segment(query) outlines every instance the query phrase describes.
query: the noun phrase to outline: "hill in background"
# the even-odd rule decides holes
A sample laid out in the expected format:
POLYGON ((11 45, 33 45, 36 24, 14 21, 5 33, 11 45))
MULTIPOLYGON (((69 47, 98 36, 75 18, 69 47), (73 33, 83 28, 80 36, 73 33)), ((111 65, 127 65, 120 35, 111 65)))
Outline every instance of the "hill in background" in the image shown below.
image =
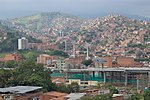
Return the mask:
MULTIPOLYGON (((85 46, 86 41, 87 42, 91 44, 91 51, 95 52, 104 50, 111 51, 111 50, 114 52, 116 48, 125 48, 134 44, 142 44, 146 42, 149 42, 150 34, 150 23, 145 21, 132 19, 126 17, 118 14, 110 14, 106 16, 93 19, 87 19, 81 18, 67 14, 56 12, 50 12, 48 13, 41 13, 30 16, 27 16, 20 18, 13 19, 8 21, 8 26, 16 30, 20 33, 24 33, 23 35, 27 36, 31 36, 34 38, 42 40, 40 41, 44 41, 51 42, 57 44, 60 48, 64 48, 64 44, 62 44, 62 41, 65 40, 70 43, 75 42, 76 42, 77 46, 77 50, 84 50, 85 46)), ((149 47, 144 44, 143 48, 145 48, 149 47)), ((130 51, 129 47, 127 51, 130 51)))

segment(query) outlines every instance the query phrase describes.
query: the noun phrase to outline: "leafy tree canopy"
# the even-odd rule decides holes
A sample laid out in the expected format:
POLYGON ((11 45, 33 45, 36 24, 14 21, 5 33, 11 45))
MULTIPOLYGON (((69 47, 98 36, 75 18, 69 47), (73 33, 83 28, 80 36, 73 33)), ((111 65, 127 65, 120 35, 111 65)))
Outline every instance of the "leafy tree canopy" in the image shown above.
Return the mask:
POLYGON ((10 78, 12 74, 13 73, 9 70, 0 69, 0 87, 5 87, 10 85, 9 82, 10 82, 10 78))
POLYGON ((79 87, 78 83, 74 82, 73 82, 69 85, 64 85, 57 87, 57 91, 68 93, 74 93, 79 92, 79 87))
POLYGON ((6 61, 8 62, 4 62, 4 66, 2 67, 9 68, 14 68, 18 66, 18 65, 17 61, 6 61))
POLYGON ((55 90, 56 87, 55 86, 51 81, 50 76, 51 71, 47 69, 44 68, 42 64, 36 64, 35 62, 31 61, 23 61, 25 62, 18 63, 18 65, 15 70, 11 71, 13 70, 2 70, 1 68, 0 73, 0 87, 11 86, 23 85, 24 86, 39 86, 43 87, 43 91, 50 91, 55 90))
POLYGON ((90 59, 91 60, 85 60, 81 63, 84 64, 86 66, 88 66, 94 62, 90 59))
MULTIPOLYGON (((130 95, 132 96, 127 99, 128 100, 143 100, 143 98, 141 94, 136 93, 132 95, 130 95)), ((144 100, 145 100, 145 99, 144 98, 144 100)))
POLYGON ((50 91, 54 89, 54 84, 51 83, 53 82, 51 82, 49 74, 51 73, 51 71, 47 69, 44 69, 43 65, 39 64, 37 64, 34 62, 29 61, 25 61, 24 63, 23 61, 15 71, 14 74, 14 85, 26 85, 39 86, 43 87, 44 91, 50 91))
POLYGON ((145 91, 143 95, 144 99, 145 100, 149 100, 150 98, 150 90, 146 90, 148 91, 145 91))

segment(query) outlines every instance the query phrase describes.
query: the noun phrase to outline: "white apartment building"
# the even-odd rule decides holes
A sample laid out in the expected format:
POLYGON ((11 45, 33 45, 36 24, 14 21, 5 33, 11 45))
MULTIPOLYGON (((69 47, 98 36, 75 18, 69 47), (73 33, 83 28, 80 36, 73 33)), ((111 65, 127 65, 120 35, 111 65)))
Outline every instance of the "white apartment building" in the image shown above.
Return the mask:
POLYGON ((27 39, 24 37, 20 38, 22 39, 18 39, 18 50, 28 49, 28 39, 27 39))

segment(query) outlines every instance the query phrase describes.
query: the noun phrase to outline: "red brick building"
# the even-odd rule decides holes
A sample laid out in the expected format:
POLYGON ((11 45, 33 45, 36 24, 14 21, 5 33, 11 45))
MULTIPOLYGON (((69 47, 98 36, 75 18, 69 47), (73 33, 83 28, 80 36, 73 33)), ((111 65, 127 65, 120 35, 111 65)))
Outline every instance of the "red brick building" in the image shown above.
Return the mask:
POLYGON ((81 62, 85 60, 85 58, 81 56, 78 56, 74 58, 69 58, 65 59, 65 63, 74 64, 74 65, 79 64, 83 63, 81 62))
POLYGON ((116 59, 118 65, 121 67, 133 67, 135 62, 134 59, 135 58, 127 57, 117 57, 117 61, 116 59))
POLYGON ((100 57, 105 60, 107 61, 104 63, 104 66, 111 67, 112 67, 112 57, 100 57))
POLYGON ((14 61, 12 60, 17 61, 21 61, 22 59, 22 57, 20 55, 16 54, 6 54, 4 58, 0 58, 0 61, 5 61, 3 62, 8 61, 14 61))

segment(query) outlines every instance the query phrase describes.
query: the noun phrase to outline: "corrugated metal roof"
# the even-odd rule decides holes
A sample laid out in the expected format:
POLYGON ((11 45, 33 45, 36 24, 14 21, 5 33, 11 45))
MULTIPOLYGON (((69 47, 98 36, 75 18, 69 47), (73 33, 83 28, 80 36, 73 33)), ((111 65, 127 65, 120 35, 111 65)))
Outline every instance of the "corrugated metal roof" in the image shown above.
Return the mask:
POLYGON ((37 90, 42 88, 43 87, 31 86, 17 86, 13 87, 1 88, 0 87, 0 92, 4 93, 8 92, 13 93, 23 94, 29 92, 37 90))

